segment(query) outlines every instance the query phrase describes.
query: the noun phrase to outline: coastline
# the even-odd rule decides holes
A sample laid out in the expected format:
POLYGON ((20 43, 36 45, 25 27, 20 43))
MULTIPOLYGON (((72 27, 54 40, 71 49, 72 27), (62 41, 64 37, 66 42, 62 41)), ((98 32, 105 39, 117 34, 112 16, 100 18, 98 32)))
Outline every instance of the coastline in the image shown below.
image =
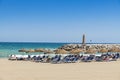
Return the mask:
MULTIPOLYGON (((66 48, 68 47, 69 49, 69 45, 73 46, 76 45, 78 46, 79 45, 80 48, 81 44, 80 42, 78 45, 76 44, 78 43, 49 43, 51 42, 47 43, 41 43, 43 42, 39 43, 33 43, 27 42, 29 43, 25 42, 0 42, 0 58, 5 57, 7 57, 12 54, 27 54, 23 52, 19 53, 18 50, 23 49, 23 48, 27 50, 33 49, 37 49, 41 48, 48 49, 52 50, 57 49, 61 47, 64 49, 65 49, 64 46, 67 45, 66 48)), ((98 43, 94 44, 92 43, 90 44, 86 43, 88 47, 89 46, 95 47, 95 45, 101 45, 99 46, 104 45, 106 48, 107 45, 111 46, 114 45, 118 45, 116 46, 120 47, 120 44, 115 43, 117 44, 111 43, 112 44, 105 43, 107 44, 101 43, 102 44, 98 43)), ((38 53, 30 53, 33 54, 40 54, 38 53)))
POLYGON ((0 72, 0 80, 119 80, 120 78, 120 69, 119 71, 120 64, 120 60, 116 61, 108 62, 91 62, 86 63, 82 62, 78 63, 64 64, 56 64, 42 63, 38 63, 27 61, 10 61, 6 58, 0 58, 0 67, 1 65, 0 72))

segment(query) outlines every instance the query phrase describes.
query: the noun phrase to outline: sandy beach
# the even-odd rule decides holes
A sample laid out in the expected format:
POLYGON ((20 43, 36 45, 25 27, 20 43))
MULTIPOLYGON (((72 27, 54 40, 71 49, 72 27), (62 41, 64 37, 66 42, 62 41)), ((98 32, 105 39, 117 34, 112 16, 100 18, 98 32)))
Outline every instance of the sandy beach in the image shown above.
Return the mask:
POLYGON ((0 59, 0 80, 120 80, 120 61, 106 62, 97 62, 83 63, 85 62, 78 63, 58 64, 42 63, 38 63, 27 61, 10 61, 6 59, 0 59))

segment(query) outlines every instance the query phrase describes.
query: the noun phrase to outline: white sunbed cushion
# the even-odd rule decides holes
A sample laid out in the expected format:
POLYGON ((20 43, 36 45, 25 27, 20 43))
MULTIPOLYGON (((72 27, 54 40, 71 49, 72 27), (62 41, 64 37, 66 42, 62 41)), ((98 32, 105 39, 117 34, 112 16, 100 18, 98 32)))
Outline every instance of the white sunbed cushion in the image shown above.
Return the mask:
POLYGON ((28 55, 23 55, 22 57, 24 58, 28 58, 28 55))
POLYGON ((23 56, 21 55, 16 55, 16 57, 21 58, 23 56))

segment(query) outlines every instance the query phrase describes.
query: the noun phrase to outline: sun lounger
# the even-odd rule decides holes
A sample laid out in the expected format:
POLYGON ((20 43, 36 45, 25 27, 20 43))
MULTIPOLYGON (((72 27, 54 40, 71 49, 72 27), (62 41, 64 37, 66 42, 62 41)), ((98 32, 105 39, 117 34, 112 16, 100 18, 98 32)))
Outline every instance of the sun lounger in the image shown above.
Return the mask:
POLYGON ((8 59, 9 60, 17 60, 16 55, 10 55, 8 59))

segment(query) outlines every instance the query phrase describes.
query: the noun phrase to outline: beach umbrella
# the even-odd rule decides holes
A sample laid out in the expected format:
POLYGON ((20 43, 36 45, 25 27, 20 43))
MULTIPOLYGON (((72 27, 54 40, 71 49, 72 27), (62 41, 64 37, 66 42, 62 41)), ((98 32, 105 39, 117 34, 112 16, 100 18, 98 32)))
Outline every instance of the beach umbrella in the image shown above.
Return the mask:
POLYGON ((114 47, 110 49, 109 48, 108 52, 120 52, 120 49, 116 47, 114 47))
POLYGON ((101 49, 97 52, 102 53, 107 53, 108 51, 108 49, 104 48, 101 49))
POLYGON ((31 53, 36 51, 33 49, 29 49, 31 50, 26 50, 26 53, 31 53))
POLYGON ((82 52, 84 51, 82 49, 72 49, 70 52, 70 53, 75 54, 80 54, 78 53, 82 52))
POLYGON ((118 47, 117 52, 120 52, 120 48, 119 49, 118 47))
POLYGON ((20 50, 17 51, 19 52, 24 52, 28 51, 24 49, 20 49, 20 50))
POLYGON ((92 48, 89 48, 89 49, 84 52, 86 53, 91 54, 95 53, 94 54, 97 52, 96 49, 92 48))
POLYGON ((64 48, 64 50, 69 51, 73 49, 69 47, 65 47, 67 48, 64 48))
POLYGON ((63 49, 56 49, 58 50, 54 50, 55 54, 67 54, 69 52, 63 49))
POLYGON ((48 50, 44 50, 44 53, 53 53, 53 51, 49 49, 48 50))
POLYGON ((35 52, 44 52, 46 50, 42 48, 38 48, 40 49, 35 49, 35 52))

